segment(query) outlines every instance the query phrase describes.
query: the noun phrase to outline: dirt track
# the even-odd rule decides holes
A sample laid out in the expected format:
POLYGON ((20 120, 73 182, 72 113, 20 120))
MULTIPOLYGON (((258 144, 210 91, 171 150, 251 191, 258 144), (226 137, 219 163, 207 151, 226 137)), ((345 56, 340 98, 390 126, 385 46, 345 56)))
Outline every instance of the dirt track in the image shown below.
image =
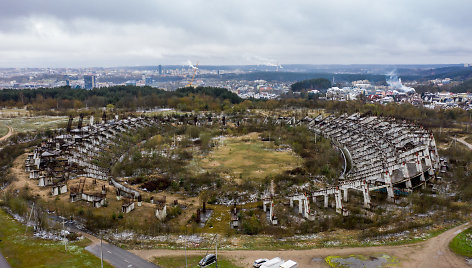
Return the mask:
POLYGON ((12 134, 13 136, 13 132, 14 132, 12 127, 8 126, 7 126, 9 130, 7 134, 4 136, 0 138, 0 142, 1 141, 8 139, 12 134))
POLYGON ((465 141, 465 137, 461 137, 463 138, 453 138, 453 140, 455 140, 461 143, 467 147, 471 150, 472 150, 472 144, 469 143, 465 141))
MULTIPOLYGON (((448 245, 452 238, 467 227, 469 223, 464 224, 449 230, 435 237, 423 242, 407 245, 352 248, 325 248, 305 250, 264 251, 252 251, 248 250, 228 251, 218 251, 218 253, 233 260, 243 267, 252 267, 252 262, 258 258, 267 258, 280 257, 283 259, 291 259, 299 263, 299 267, 327 267, 323 259, 327 256, 332 255, 341 255, 341 256, 353 254, 370 255, 376 255, 380 253, 385 253, 400 260, 400 264, 395 267, 423 267, 427 268, 436 267, 470 267, 463 258, 456 255, 450 251, 448 245)), ((146 259, 151 260, 155 257, 164 256, 184 256, 184 250, 161 250, 132 250, 133 253, 146 259)), ((189 254, 198 255, 203 255, 207 251, 190 251, 189 254)))

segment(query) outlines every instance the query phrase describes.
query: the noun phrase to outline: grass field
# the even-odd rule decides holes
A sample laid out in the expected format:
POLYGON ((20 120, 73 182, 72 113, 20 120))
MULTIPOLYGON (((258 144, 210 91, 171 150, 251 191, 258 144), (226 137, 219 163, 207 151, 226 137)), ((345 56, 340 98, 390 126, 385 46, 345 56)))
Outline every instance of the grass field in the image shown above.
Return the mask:
POLYGON ((8 132, 9 131, 8 127, 4 126, 6 125, 0 124, 0 137, 1 137, 5 136, 8 132))
POLYGON ((215 171, 237 179, 245 179, 252 178, 261 179, 267 176, 279 174, 282 172, 299 166, 302 162, 300 158, 290 151, 276 151, 277 148, 273 142, 266 142, 260 141, 257 133, 252 133, 246 136, 226 138, 222 140, 219 146, 211 152, 208 156, 201 160, 200 164, 203 169, 215 171))
POLYGON ((3 108, 5 109, 0 109, 0 118, 6 118, 23 116, 27 116, 31 114, 29 110, 23 109, 13 108, 9 109, 3 108))
MULTIPOLYGON (((12 267, 100 267, 100 260, 84 249, 88 241, 73 242, 68 244, 68 248, 66 252, 63 243, 59 241, 53 241, 36 238, 34 238, 29 230, 25 236, 25 227, 12 218, 4 211, 0 209, 0 240, 0 249, 2 253, 12 267)), ((105 263, 103 267, 113 267, 105 263)))
POLYGON ((66 125, 68 118, 63 116, 38 116, 36 117, 19 117, 7 119, 0 119, 0 124, 3 126, 8 126, 12 127, 17 132, 27 132, 39 130, 46 130, 52 128, 56 128, 62 126, 62 127, 66 125))
POLYGON ((451 241, 449 245, 450 249, 457 254, 460 255, 467 257, 472 257, 472 228, 469 228, 459 234, 455 237, 451 241))
MULTIPOLYGON (((177 257, 161 257, 155 258, 153 262, 163 268, 176 268, 185 267, 185 256, 181 256, 177 257)), ((220 256, 218 256, 218 268, 238 268, 240 267, 235 265, 230 261, 220 256)), ((194 268, 195 267, 199 267, 198 263, 202 258, 204 256, 198 256, 192 255, 187 257, 187 261, 188 267, 194 268)), ((213 264, 207 267, 213 268, 217 266, 213 264)))

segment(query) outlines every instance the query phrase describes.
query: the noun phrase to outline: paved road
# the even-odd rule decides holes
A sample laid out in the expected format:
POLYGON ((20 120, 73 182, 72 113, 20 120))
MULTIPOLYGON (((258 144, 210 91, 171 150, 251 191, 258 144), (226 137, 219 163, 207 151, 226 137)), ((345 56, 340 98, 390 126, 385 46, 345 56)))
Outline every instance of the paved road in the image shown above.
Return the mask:
MULTIPOLYGON (((159 268, 159 267, 134 254, 130 252, 108 243, 103 240, 103 258, 109 263, 113 266, 119 268, 159 268)), ((85 249, 99 258, 100 258, 100 240, 96 237, 81 230, 76 221, 68 221, 64 224, 67 230, 80 233, 92 241, 92 244, 86 247, 85 249)), ((54 215, 48 215, 51 220, 61 224, 64 219, 65 218, 54 215)))
MULTIPOLYGON (((106 261, 112 265, 117 268, 159 268, 159 267, 145 260, 130 252, 115 246, 108 243, 103 243, 103 257, 106 261)), ((100 258, 100 243, 94 244, 87 247, 85 249, 93 254, 99 258, 100 258)))
POLYGON ((10 266, 6 260, 0 252, 0 268, 10 268, 10 266))

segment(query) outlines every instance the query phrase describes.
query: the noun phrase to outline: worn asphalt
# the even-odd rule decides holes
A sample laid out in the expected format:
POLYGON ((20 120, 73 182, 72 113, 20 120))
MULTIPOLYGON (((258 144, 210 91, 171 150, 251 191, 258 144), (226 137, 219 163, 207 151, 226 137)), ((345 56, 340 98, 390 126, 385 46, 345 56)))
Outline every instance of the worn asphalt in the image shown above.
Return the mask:
POLYGON ((11 267, 1 253, 0 254, 0 268, 9 268, 11 267))
MULTIPOLYGON (((117 268, 158 268, 160 267, 147 261, 130 252, 108 243, 103 243, 103 258, 109 263, 113 266, 117 268)), ((84 248, 93 254, 99 258, 100 258, 100 245, 101 244, 97 243, 84 248)))

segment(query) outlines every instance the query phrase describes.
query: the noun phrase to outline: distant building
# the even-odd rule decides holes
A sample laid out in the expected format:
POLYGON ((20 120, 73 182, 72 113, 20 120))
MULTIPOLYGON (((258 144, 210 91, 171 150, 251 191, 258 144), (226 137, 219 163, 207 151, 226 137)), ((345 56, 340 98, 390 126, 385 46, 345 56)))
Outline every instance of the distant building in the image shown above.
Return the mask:
POLYGON ((96 76, 92 75, 84 75, 84 88, 88 89, 92 89, 96 87, 96 76))
POLYGON ((129 80, 125 82, 125 85, 128 86, 136 86, 136 81, 134 80, 129 80))
POLYGON ((158 67, 159 75, 162 75, 162 65, 159 65, 158 67))
POLYGON ((151 77, 147 77, 143 80, 145 80, 145 85, 152 85, 153 79, 151 77))

